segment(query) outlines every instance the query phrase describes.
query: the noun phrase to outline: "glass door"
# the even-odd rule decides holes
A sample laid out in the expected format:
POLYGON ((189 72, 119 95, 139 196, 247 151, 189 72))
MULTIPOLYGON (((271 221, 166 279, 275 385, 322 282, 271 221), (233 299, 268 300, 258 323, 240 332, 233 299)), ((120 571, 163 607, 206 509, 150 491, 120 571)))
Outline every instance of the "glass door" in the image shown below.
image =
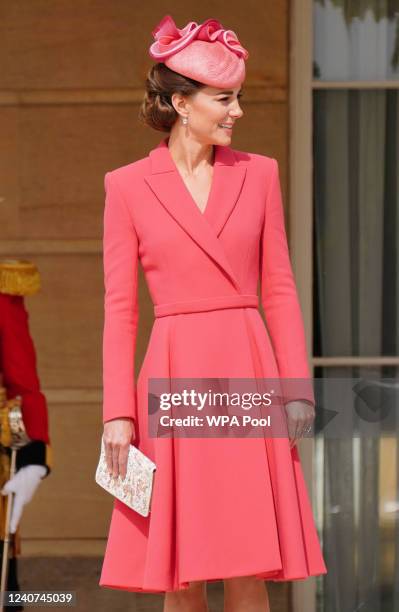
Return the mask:
MULTIPOLYGON (((370 382, 367 398, 354 398, 350 410, 356 410, 356 402, 364 401, 369 412, 363 412, 363 419, 374 418, 379 435, 352 435, 326 439, 322 432, 315 439, 315 513, 329 573, 317 578, 317 612, 399 612, 399 451, 398 447, 399 365, 399 276, 399 0, 314 0, 313 9, 313 254, 313 335, 314 375, 326 386, 331 378, 363 378, 370 382)), ((330 409, 327 392, 322 398, 323 408, 330 409)))

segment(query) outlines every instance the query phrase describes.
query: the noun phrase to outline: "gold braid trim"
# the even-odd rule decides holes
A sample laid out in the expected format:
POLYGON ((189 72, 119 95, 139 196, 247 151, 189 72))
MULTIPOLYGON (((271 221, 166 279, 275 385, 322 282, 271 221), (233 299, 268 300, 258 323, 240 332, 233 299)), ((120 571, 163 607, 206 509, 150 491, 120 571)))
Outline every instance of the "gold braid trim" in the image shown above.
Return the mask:
POLYGON ((15 295, 32 295, 38 292, 41 286, 39 271, 34 263, 26 260, 8 259, 0 260, 0 293, 15 295))

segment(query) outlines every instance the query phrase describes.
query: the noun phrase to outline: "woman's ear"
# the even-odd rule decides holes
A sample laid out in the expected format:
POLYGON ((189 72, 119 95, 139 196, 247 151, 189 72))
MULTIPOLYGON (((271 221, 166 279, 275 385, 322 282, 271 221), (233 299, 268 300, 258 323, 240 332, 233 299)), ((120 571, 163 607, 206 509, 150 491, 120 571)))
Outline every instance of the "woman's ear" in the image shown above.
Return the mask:
POLYGON ((172 104, 177 113, 178 113, 182 116, 186 116, 188 112, 188 105, 186 97, 176 92, 172 94, 171 99, 172 104))

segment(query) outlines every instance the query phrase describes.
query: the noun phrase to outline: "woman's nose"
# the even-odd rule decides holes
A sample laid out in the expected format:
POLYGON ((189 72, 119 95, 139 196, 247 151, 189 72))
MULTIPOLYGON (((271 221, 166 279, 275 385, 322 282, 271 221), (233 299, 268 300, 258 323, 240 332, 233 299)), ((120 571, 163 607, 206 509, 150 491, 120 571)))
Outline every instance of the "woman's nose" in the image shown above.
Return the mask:
POLYGON ((230 113, 231 118, 235 120, 236 120, 242 117, 243 113, 244 112, 240 109, 238 109, 235 111, 230 113))
POLYGON ((237 103, 233 110, 232 109, 231 115, 236 118, 240 118, 243 114, 243 111, 238 102, 237 100, 237 103))

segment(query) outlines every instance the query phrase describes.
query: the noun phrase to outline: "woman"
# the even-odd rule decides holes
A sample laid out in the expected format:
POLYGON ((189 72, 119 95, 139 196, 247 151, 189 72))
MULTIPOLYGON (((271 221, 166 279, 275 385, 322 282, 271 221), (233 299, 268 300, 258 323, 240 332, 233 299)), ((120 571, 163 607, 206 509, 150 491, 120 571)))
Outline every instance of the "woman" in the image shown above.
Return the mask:
POLYGON ((153 31, 155 40, 149 53, 157 62, 150 71, 141 115, 147 125, 169 134, 147 157, 107 173, 104 225, 105 315, 104 338, 104 439, 109 470, 124 477, 129 445, 132 441, 157 464, 149 518, 141 516, 115 500, 100 585, 124 590, 165 593, 165 610, 207 610, 206 581, 224 580, 226 610, 251 612, 270 609, 264 580, 296 580, 326 572, 295 442, 309 430, 314 418, 314 398, 310 383, 302 318, 288 253, 277 163, 273 158, 231 149, 233 124, 243 116, 239 101, 248 54, 234 34, 212 18, 199 25, 192 21, 180 31, 168 14, 153 31), (296 379, 304 381, 299 390, 284 387, 285 411, 290 437, 216 438, 150 437, 148 433, 148 384, 150 378, 188 378, 296 379), (137 272, 140 259, 154 305, 155 320, 145 358, 135 386, 133 368, 138 317, 137 296, 137 272), (261 279, 261 296, 270 337, 258 310, 257 283, 261 279))

